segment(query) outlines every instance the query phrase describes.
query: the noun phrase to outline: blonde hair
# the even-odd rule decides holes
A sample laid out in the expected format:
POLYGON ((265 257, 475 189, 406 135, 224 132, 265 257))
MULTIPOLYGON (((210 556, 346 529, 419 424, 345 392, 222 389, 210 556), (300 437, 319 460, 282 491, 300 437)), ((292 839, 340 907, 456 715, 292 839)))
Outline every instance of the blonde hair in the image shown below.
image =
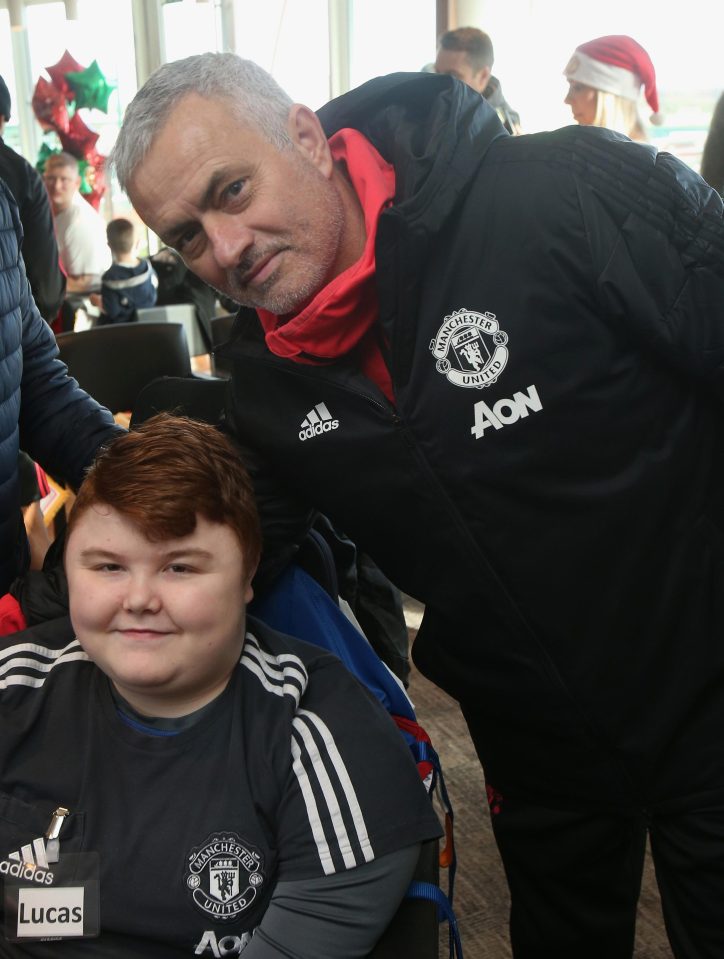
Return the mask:
POLYGON ((597 95, 596 108, 593 125, 617 131, 636 141, 648 142, 648 138, 644 124, 639 112, 637 105, 634 101, 612 93, 596 90, 597 95))

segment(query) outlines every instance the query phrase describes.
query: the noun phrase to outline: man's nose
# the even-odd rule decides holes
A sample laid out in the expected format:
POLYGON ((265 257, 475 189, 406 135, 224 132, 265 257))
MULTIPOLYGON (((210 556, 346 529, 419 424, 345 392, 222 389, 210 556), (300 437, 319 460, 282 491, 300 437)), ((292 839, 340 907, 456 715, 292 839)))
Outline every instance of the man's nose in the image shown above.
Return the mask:
POLYGON ((221 269, 232 269, 236 268, 243 256, 253 244, 254 240, 253 231, 240 222, 239 217, 215 211, 208 216, 205 226, 208 239, 212 247, 214 258, 221 269))
POLYGON ((161 601, 154 579, 144 574, 130 576, 123 600, 123 607, 126 611, 135 613, 152 612, 158 612, 161 607, 161 601))

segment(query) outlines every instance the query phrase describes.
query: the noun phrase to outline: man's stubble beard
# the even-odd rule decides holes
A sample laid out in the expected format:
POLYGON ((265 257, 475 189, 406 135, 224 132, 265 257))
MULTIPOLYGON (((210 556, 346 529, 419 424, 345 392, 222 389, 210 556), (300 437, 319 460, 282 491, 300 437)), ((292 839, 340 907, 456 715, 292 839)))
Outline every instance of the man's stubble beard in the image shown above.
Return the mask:
POLYGON ((315 218, 299 220, 290 234, 290 242, 278 241, 260 250, 255 250, 246 255, 233 271, 229 271, 226 289, 216 291, 230 297, 241 306, 257 309, 261 308, 279 316, 297 313, 307 305, 322 288, 334 278, 333 270, 342 243, 345 221, 342 201, 335 187, 322 178, 318 171, 308 169, 305 162, 303 170, 310 187, 308 203, 316 205, 315 218), (251 290, 237 280, 271 251, 277 252, 284 249, 282 256, 294 257, 296 262, 290 264, 280 263, 277 269, 261 284, 251 290), (285 280, 291 271, 294 275, 290 278, 291 288, 285 287, 285 280), (315 231, 312 226, 312 221, 318 223, 315 231))

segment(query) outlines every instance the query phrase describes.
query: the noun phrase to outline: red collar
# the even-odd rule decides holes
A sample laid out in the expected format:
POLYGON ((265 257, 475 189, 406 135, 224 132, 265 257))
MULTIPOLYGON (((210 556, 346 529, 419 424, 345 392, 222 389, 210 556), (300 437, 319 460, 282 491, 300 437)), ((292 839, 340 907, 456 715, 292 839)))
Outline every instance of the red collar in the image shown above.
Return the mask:
POLYGON ((365 248, 360 259, 326 285, 301 312, 291 317, 279 317, 262 309, 258 310, 268 348, 277 355, 291 358, 300 363, 320 364, 350 353, 357 348, 357 361, 363 371, 392 399, 392 385, 377 338, 378 305, 375 281, 375 245, 377 225, 381 212, 391 204, 395 190, 395 171, 360 132, 352 129, 342 129, 329 140, 333 158, 337 162, 345 161, 348 175, 360 201, 365 218, 366 238, 365 248))

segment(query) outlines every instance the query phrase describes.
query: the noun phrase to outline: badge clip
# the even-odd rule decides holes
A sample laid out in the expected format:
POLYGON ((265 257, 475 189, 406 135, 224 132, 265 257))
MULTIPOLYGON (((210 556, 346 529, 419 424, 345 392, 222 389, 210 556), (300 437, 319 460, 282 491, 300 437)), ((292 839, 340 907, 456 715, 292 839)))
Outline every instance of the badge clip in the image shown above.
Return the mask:
POLYGON ((59 862, 59 834, 64 820, 69 814, 69 810, 64 807, 58 807, 53 814, 49 827, 45 834, 46 844, 46 857, 49 864, 59 862))

